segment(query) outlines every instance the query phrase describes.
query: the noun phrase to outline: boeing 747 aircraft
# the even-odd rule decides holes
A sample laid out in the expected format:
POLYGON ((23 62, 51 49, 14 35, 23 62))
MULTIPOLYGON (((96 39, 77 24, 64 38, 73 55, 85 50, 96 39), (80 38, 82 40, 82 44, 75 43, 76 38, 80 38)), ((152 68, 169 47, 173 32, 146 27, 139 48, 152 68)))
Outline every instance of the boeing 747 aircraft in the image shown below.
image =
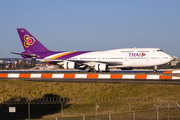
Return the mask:
POLYGON ((21 41, 25 51, 21 53, 19 53, 11 52, 11 53, 20 55, 25 59, 30 59, 39 60, 39 61, 53 64, 57 64, 65 69, 82 69, 92 71, 107 71, 111 69, 112 68, 118 68, 122 69, 138 67, 142 67, 155 66, 167 63, 171 61, 172 61, 172 57, 158 48, 132 48, 118 49, 102 51, 58 51, 60 52, 55 51, 51 51, 49 50, 44 46, 33 36, 25 29, 23 28, 17 28, 21 41))

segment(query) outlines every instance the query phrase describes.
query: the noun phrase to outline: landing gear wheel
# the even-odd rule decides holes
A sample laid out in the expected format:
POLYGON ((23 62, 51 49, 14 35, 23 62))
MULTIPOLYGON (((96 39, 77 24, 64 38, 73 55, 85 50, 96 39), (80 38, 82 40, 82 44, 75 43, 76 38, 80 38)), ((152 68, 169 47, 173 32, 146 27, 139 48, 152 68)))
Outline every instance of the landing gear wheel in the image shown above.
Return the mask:
POLYGON ((96 69, 90 68, 89 68, 88 72, 94 73, 98 72, 94 70, 96 69))
POLYGON ((155 65, 153 70, 155 74, 157 71, 157 66, 156 67, 155 65))
POLYGON ((157 70, 153 70, 154 73, 157 73, 157 70))

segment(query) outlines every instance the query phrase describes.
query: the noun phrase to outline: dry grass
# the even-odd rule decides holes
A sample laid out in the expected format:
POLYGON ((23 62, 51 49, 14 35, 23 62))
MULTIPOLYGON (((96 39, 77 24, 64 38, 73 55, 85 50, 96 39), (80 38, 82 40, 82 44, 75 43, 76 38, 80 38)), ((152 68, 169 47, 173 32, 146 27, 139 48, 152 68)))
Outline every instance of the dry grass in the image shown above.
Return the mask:
POLYGON ((149 97, 159 97, 167 99, 174 99, 172 100, 178 99, 180 95, 179 96, 180 87, 177 85, 146 84, 142 84, 124 83, 78 83, 48 82, 37 82, 18 80, 1 80, 0 83, 0 97, 42 97, 46 94, 54 94, 58 95, 62 97, 75 98, 82 98, 101 97, 106 96, 113 97, 117 97, 115 96, 122 97, 144 96, 149 97))
MULTIPOLYGON (((37 82, 18 80, 0 80, 0 97, 9 98, 19 97, 24 98, 41 98, 47 94, 52 94, 57 95, 64 98, 66 97, 71 99, 69 106, 64 109, 63 116, 68 117, 75 117, 84 115, 88 116, 95 115, 95 103, 94 99, 98 101, 99 108, 98 109, 98 115, 102 115, 110 113, 120 113, 129 111, 129 104, 128 100, 132 101, 131 102, 131 111, 136 110, 134 111, 151 110, 155 110, 154 103, 159 104, 158 100, 170 100, 174 101, 180 99, 180 93, 179 95, 180 88, 178 85, 144 84, 122 83, 77 83, 55 82, 37 82)), ((52 114, 43 116, 43 118, 47 118, 59 116, 62 114, 56 113, 52 114)))

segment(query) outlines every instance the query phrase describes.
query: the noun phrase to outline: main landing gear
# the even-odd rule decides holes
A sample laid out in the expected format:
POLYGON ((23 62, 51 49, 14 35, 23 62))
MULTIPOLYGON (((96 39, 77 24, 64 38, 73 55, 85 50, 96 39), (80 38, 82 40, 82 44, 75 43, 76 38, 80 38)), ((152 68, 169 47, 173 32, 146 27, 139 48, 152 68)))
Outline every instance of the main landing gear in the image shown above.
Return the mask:
POLYGON ((88 72, 95 73, 99 73, 100 71, 102 72, 109 72, 109 69, 105 71, 101 71, 102 70, 98 71, 96 71, 94 67, 89 67, 88 70, 88 72))
POLYGON ((94 73, 98 72, 92 67, 89 67, 88 73, 89 72, 94 73))

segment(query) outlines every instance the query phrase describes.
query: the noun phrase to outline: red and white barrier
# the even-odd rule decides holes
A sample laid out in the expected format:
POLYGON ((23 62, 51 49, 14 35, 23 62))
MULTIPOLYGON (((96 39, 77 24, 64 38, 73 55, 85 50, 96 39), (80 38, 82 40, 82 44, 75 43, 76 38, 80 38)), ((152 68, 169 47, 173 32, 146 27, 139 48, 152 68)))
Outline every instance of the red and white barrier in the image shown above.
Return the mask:
POLYGON ((152 75, 140 74, 142 75, 136 74, 47 74, 49 73, 42 74, 36 73, 38 74, 32 73, 33 74, 19 73, 0 73, 0 78, 75 78, 79 79, 83 78, 92 79, 180 79, 180 77, 173 76, 159 75, 152 75))
POLYGON ((165 71, 162 73, 180 73, 180 70, 175 70, 173 71, 165 71))

